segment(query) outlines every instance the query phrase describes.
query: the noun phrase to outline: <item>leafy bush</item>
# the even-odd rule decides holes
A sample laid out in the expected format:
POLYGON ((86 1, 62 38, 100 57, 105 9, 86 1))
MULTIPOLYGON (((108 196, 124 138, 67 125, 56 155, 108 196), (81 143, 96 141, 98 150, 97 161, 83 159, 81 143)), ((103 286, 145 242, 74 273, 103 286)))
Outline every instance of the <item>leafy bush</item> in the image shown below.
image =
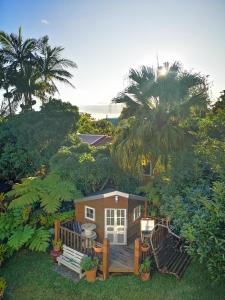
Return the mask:
POLYGON ((152 262, 150 258, 148 257, 146 258, 145 258, 143 262, 140 264, 139 271, 141 274, 144 273, 149 273, 151 270, 152 266, 152 262))
POLYGON ((2 293, 3 294, 6 287, 6 280, 2 277, 0 277, 0 293, 2 293))
POLYGON ((99 263, 99 259, 96 257, 93 258, 89 257, 84 257, 81 262, 81 268, 85 271, 87 271, 92 270, 97 268, 99 263))
POLYGON ((35 225, 28 224, 24 224, 22 213, 22 209, 13 209, 15 210, 10 210, 4 213, 0 213, 0 241, 7 246, 7 250, 6 257, 10 256, 15 251, 19 250, 21 247, 26 246, 30 249, 36 251, 45 251, 48 247, 50 239, 50 234, 49 230, 42 227, 38 227, 35 225))

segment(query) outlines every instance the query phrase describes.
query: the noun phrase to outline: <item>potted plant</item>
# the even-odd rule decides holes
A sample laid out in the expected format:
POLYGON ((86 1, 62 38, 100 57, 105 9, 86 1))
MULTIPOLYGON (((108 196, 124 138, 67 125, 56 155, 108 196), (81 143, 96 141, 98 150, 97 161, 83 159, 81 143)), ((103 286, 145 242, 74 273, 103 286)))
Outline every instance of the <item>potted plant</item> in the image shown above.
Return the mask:
POLYGON ((60 252, 62 247, 62 243, 61 240, 53 240, 52 245, 53 243, 53 250, 56 252, 60 252))
POLYGON ((61 255, 61 252, 62 244, 61 240, 53 240, 52 242, 53 248, 50 253, 52 257, 55 262, 57 261, 57 257, 61 255))
POLYGON ((86 278, 88 282, 94 282, 96 279, 96 273, 99 261, 97 257, 91 258, 93 257, 84 257, 81 262, 81 267, 85 272, 86 278))
POLYGON ((140 276, 142 280, 142 281, 146 281, 150 279, 150 274, 152 263, 152 262, 149 257, 145 258, 141 265, 140 266, 139 270, 140 276))
POLYGON ((95 252, 95 253, 99 253, 103 252, 103 248, 102 245, 95 243, 94 242, 93 249, 95 252))
POLYGON ((6 245, 2 244, 0 244, 0 268, 3 262, 5 257, 7 247, 6 249, 6 245))
POLYGON ((145 241, 144 239, 141 245, 141 250, 142 252, 146 252, 150 249, 150 245, 148 240, 145 239, 145 241))
POLYGON ((2 277, 0 277, 0 299, 3 299, 4 292, 6 287, 6 282, 4 278, 2 277))

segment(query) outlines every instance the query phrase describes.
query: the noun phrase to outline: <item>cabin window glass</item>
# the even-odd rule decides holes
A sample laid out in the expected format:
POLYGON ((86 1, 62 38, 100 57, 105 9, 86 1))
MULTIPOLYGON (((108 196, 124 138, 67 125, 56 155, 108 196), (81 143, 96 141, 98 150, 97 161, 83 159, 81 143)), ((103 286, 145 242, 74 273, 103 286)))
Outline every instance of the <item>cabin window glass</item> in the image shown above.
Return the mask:
POLYGON ((141 205, 140 205, 134 208, 133 216, 133 219, 134 221, 138 219, 141 215, 141 205))
POLYGON ((85 218, 90 220, 95 221, 95 209, 91 207, 85 206, 85 218))
POLYGON ((106 222, 107 226, 114 226, 114 209, 107 209, 107 211, 106 222))

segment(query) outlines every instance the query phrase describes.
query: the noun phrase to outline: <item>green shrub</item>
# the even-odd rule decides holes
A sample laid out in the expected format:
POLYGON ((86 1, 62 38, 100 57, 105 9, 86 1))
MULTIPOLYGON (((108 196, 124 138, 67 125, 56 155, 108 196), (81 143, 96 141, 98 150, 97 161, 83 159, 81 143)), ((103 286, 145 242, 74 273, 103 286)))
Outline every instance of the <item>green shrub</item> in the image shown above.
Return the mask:
POLYGON ((6 287, 6 280, 2 277, 0 277, 0 293, 2 293, 3 294, 6 287))
POLYGON ((148 258, 145 258, 143 262, 141 264, 139 268, 139 272, 142 274, 143 273, 150 273, 152 266, 152 261, 151 259, 147 257, 148 258))
POLYGON ((96 269, 97 268, 99 263, 99 259, 96 257, 93 258, 89 257, 84 257, 81 262, 81 267, 84 271, 88 271, 94 269, 96 269))

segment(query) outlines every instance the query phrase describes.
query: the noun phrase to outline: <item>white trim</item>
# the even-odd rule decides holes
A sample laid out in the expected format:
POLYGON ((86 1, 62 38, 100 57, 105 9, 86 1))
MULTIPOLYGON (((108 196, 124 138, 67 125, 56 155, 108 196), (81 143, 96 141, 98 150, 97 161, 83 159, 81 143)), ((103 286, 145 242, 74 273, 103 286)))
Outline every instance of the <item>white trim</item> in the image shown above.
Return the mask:
POLYGON ((135 221, 141 217, 141 205, 136 206, 133 210, 133 221, 135 221), (134 215, 137 214, 137 216, 134 215))
POLYGON ((98 200, 104 198, 115 196, 118 196, 123 197, 129 199, 131 199, 145 201, 146 199, 147 198, 137 195, 130 194, 118 191, 114 191, 112 192, 108 192, 106 193, 89 196, 79 199, 77 199, 76 198, 75 203, 80 202, 92 200, 98 200))
POLYGON ((90 220, 95 221, 95 208, 87 206, 85 206, 85 219, 86 219, 90 220), (91 218, 87 216, 87 209, 89 209, 93 210, 93 218, 91 218))

